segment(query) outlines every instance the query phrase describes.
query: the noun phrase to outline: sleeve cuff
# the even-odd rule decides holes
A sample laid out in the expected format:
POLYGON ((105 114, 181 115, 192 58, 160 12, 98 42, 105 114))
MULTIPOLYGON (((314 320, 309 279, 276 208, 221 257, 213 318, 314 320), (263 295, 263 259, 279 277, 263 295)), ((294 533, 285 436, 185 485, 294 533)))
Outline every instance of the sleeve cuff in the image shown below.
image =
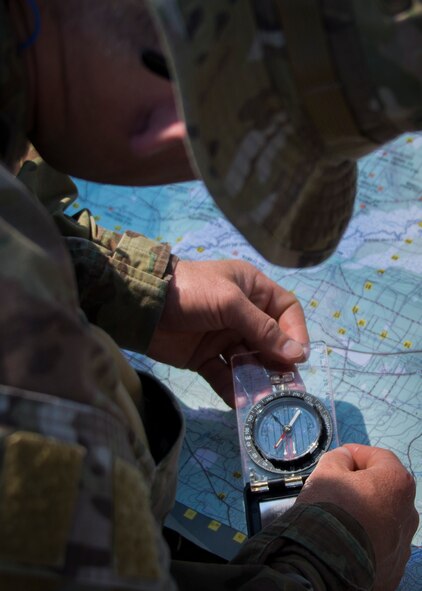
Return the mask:
POLYGON ((68 238, 67 243, 72 256, 77 277, 81 306, 90 321, 99 326, 114 338, 120 347, 143 353, 147 350, 151 338, 162 312, 169 283, 178 260, 170 251, 170 245, 154 241, 133 232, 127 232, 122 235, 104 231, 100 241, 93 242, 78 238, 68 238))
POLYGON ((299 503, 246 543, 234 562, 266 564, 281 572, 285 572, 286 567, 293 569, 312 582, 316 589, 323 582, 330 588, 357 590, 372 588, 375 575, 375 557, 369 538, 360 524, 349 514, 332 503, 305 504, 299 503))

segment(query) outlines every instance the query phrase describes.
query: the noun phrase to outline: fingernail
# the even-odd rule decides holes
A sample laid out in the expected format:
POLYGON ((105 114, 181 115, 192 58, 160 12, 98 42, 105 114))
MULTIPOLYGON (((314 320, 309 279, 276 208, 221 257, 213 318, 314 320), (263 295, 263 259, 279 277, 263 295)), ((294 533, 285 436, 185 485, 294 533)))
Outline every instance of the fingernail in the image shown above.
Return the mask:
POLYGON ((296 341, 290 339, 286 341, 282 347, 281 352, 285 358, 295 358, 302 357, 304 353, 303 346, 296 341))

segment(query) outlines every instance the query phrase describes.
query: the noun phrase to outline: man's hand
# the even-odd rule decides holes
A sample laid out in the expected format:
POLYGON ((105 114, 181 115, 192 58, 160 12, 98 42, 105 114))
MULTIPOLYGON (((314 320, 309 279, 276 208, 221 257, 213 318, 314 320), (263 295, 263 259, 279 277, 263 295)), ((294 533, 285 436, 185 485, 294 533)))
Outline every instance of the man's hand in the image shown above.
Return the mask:
POLYGON ((257 349, 271 360, 290 363, 301 361, 305 356, 303 345, 307 345, 309 340, 302 308, 294 295, 273 282, 251 264, 240 261, 196 262, 179 261, 170 285, 163 314, 148 350, 148 355, 162 362, 196 371, 201 374, 228 404, 233 405, 233 390, 231 372, 228 362, 233 354, 257 349))
POLYGON ((323 456, 298 497, 298 502, 308 503, 319 502, 330 502, 336 504, 354 517, 365 529, 372 543, 376 559, 376 591, 393 591, 398 586, 410 554, 411 540, 417 528, 419 519, 414 503, 416 487, 414 480, 398 459, 392 452, 378 448, 354 444, 349 444, 332 451, 323 456))

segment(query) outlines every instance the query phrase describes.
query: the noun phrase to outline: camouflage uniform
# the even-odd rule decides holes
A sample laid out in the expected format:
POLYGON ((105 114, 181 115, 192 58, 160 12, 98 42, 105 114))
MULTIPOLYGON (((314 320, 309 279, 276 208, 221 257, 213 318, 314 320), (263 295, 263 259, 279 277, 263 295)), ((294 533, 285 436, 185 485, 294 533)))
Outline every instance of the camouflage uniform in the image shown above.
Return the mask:
MULTIPOLYGON (((176 260, 167 246, 132 233, 119 235, 97 228, 87 211, 70 220, 62 210, 76 196, 73 182, 41 162, 26 162, 17 179, 0 164, 0 257, 1 291, 0 326, 3 335, 0 350, 0 586, 4 590, 106 590, 163 591, 197 589, 241 590, 370 589, 374 578, 374 557, 366 534, 354 519, 334 505, 298 505, 245 545, 235 560, 229 565, 172 562, 161 534, 161 525, 174 500, 178 455, 183 435, 183 418, 171 393, 162 388, 141 392, 139 381, 103 328, 122 346, 144 352, 162 310, 167 286, 176 260), (157 434, 157 416, 169 422, 157 434)), ((2 161, 9 166, 20 152, 23 98, 19 93, 21 75, 5 7, 0 0, 0 102, 2 122, 2 161)))

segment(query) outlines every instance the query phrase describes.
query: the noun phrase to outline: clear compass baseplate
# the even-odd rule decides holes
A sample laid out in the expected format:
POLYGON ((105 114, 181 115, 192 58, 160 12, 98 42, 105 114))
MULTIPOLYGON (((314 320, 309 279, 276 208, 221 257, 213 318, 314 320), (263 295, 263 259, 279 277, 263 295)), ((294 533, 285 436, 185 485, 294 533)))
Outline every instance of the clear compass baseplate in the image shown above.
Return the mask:
POLYGON ((233 356, 232 363, 239 437, 244 483, 254 491, 268 490, 273 487, 293 488, 302 486, 322 455, 328 450, 338 445, 334 403, 328 366, 327 351, 324 343, 313 343, 307 361, 289 368, 263 365, 257 353, 233 356))

